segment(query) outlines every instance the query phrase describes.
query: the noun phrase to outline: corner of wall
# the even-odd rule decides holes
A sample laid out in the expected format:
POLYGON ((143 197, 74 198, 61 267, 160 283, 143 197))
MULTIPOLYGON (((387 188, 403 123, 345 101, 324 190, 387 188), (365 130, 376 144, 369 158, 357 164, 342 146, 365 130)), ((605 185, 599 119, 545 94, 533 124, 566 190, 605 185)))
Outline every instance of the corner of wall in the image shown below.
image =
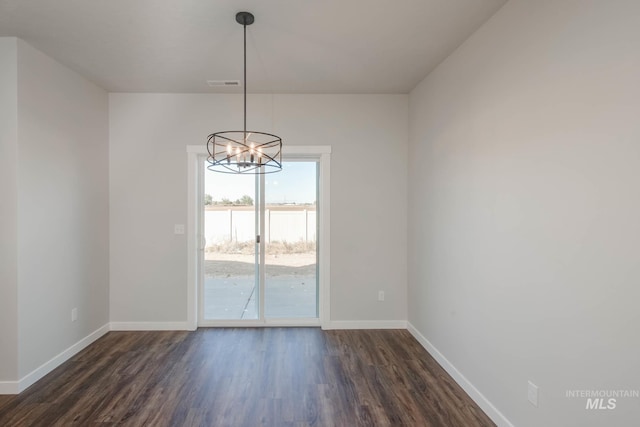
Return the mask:
POLYGON ((17 109, 17 39, 12 37, 0 37, 0 201, 0 237, 0 316, 0 394, 12 388, 12 381, 18 379, 18 317, 17 235, 17 158, 18 154, 17 139, 18 116, 17 109))

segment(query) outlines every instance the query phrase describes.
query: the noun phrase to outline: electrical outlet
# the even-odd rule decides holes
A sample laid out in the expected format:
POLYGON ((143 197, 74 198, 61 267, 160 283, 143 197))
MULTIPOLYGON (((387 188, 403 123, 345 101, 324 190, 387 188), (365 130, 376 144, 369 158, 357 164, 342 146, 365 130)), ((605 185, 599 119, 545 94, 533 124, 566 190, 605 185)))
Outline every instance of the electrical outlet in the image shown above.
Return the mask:
POLYGON ((175 224, 174 227, 174 234, 185 234, 185 225, 183 224, 175 224))
POLYGON ((78 310, 77 308, 73 308, 71 311, 71 321, 73 322, 77 321, 78 317, 78 310))
POLYGON ((528 381, 528 399, 530 403, 536 407, 538 407, 538 386, 537 386, 530 381, 528 381))
POLYGON ((379 291, 378 294, 378 301, 384 301, 385 299, 385 295, 384 291, 379 291))

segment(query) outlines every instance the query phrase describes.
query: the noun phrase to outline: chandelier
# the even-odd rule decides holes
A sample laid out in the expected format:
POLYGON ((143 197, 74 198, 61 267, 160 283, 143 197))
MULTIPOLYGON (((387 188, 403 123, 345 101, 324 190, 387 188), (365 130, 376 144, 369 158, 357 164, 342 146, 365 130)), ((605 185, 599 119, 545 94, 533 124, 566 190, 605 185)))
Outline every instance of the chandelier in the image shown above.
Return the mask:
POLYGON ((225 173, 238 174, 248 173, 263 174, 277 172, 282 169, 282 141, 280 137, 269 133, 247 130, 247 85, 246 36, 247 26, 254 22, 254 15, 248 12, 238 12, 235 20, 244 27, 244 125, 242 131, 227 131, 217 132, 209 135, 207 140, 208 164, 207 168, 212 171, 225 173))

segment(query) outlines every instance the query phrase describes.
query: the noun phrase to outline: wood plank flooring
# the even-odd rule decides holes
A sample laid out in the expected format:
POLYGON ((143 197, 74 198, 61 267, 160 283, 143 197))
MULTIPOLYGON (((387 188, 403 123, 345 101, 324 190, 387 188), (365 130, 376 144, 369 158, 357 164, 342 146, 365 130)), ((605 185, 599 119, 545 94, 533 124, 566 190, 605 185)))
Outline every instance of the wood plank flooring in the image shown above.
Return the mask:
POLYGON ((491 421, 406 330, 353 330, 323 331, 317 328, 210 329, 202 328, 194 332, 110 332, 18 396, 0 396, 0 426, 265 426, 465 426, 494 426, 491 421))

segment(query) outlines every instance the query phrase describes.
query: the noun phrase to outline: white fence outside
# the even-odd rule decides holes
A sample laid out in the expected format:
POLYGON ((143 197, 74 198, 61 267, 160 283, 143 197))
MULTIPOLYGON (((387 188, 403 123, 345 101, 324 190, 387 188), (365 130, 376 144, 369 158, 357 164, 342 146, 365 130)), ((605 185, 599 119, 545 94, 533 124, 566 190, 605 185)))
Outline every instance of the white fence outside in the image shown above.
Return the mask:
MULTIPOLYGON (((278 241, 291 243, 298 242, 316 242, 317 221, 316 206, 279 206, 265 209, 265 232, 263 237, 267 243, 278 241)), ((255 240, 255 211, 253 206, 241 207, 235 207, 206 206, 204 214, 204 229, 207 246, 229 242, 246 242, 255 240)))

